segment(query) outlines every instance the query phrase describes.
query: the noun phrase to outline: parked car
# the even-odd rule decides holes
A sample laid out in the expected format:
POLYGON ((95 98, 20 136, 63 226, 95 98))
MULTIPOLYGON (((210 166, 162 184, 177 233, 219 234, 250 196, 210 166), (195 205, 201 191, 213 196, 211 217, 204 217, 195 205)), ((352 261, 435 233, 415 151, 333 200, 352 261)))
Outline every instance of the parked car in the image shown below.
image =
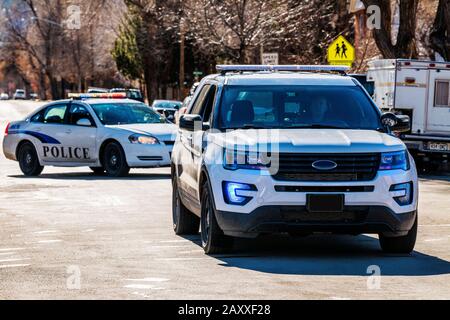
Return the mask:
POLYGON ((20 100, 18 99, 24 100, 26 99, 26 95, 25 90, 21 89, 17 89, 14 94, 13 97, 14 100, 20 100))
POLYGON ((127 98, 138 101, 143 102, 145 102, 144 98, 140 90, 136 89, 115 88, 114 88, 109 91, 112 93, 126 93, 127 98))
POLYGON ((165 116, 168 120, 174 123, 176 119, 175 118, 175 113, 182 107, 183 103, 179 101, 165 100, 155 100, 152 105, 153 108, 161 114, 165 116))
POLYGON ((8 94, 4 92, 5 93, 1 93, 0 96, 0 100, 9 100, 9 96, 8 94))
POLYGON ((189 105, 191 101, 193 96, 194 96, 195 92, 199 85, 199 82, 195 82, 191 87, 189 95, 183 100, 182 107, 178 110, 175 113, 175 124, 179 124, 179 120, 181 116, 182 115, 186 113, 189 105))
POLYGON ((202 80, 185 115, 180 118, 179 131, 172 155, 173 227, 177 235, 197 234, 200 228, 202 246, 206 254, 215 254, 232 250, 234 238, 255 238, 262 234, 287 233, 295 236, 319 233, 354 234, 378 234, 382 250, 391 253, 410 253, 415 247, 418 224, 418 179, 415 164, 404 143, 392 133, 410 130, 409 117, 381 112, 359 82, 345 75, 325 74, 336 72, 344 73, 348 68, 340 66, 218 66, 219 74, 209 76, 202 80))
POLYGON ((95 174, 106 174, 113 177, 126 176, 131 168, 147 168, 169 166, 173 146, 177 131, 177 127, 169 122, 153 109, 143 103, 127 99, 125 95, 106 93, 104 97, 94 94, 69 94, 70 100, 56 101, 43 106, 21 121, 12 122, 7 125, 3 142, 3 150, 6 158, 17 161, 24 175, 31 176, 36 176, 40 174, 45 166, 74 167, 90 167, 95 174))
POLYGON ((93 94, 100 93, 108 93, 109 91, 108 89, 95 87, 89 87, 87 91, 87 93, 93 94))

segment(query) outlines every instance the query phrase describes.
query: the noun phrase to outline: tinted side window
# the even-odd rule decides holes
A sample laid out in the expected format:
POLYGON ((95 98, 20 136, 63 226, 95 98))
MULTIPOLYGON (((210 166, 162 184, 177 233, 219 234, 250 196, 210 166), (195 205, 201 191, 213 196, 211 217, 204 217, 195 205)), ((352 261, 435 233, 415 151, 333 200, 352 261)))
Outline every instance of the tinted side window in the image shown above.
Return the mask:
POLYGON ((86 108, 85 106, 80 105, 76 104, 72 104, 68 115, 68 124, 71 125, 77 125, 77 123, 80 119, 84 119, 86 118, 90 120, 92 124, 96 123, 94 122, 90 113, 86 108))
POLYGON ((45 109, 44 109, 40 111, 31 117, 30 121, 33 123, 43 123, 44 121, 44 117, 45 109))
POLYGON ((208 93, 211 86, 209 85, 205 85, 201 90, 201 91, 197 97, 197 98, 190 112, 190 114, 201 114, 203 103, 207 94, 208 93))
POLYGON ((202 111, 202 115, 203 121, 208 122, 209 122, 213 107, 215 99, 217 87, 213 84, 210 88, 206 97, 204 100, 202 111))
POLYGON ((59 105, 54 105, 50 106, 45 109, 43 117, 43 122, 45 123, 58 124, 63 124, 64 122, 64 117, 67 109, 67 105, 63 104, 57 104, 59 105))

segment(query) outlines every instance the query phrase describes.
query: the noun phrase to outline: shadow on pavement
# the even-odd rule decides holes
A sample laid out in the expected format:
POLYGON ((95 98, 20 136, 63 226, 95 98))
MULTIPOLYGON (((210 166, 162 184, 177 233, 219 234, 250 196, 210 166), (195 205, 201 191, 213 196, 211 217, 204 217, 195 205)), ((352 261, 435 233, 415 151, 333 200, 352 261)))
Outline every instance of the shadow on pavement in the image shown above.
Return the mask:
MULTIPOLYGON (((368 271, 368 267, 374 265, 380 267, 382 276, 425 276, 450 274, 450 262, 415 251, 410 255, 394 255, 382 253, 377 238, 368 236, 315 235, 303 238, 291 238, 287 236, 268 236, 255 239, 240 239, 236 241, 234 254, 212 256, 220 261, 220 266, 236 268, 274 274, 347 276, 367 276, 373 273, 368 271)), ((185 238, 200 245, 199 236, 185 238)))
POLYGON ((76 173, 56 173, 42 174, 37 177, 29 177, 22 175, 10 175, 7 177, 13 178, 37 180, 38 179, 44 179, 67 180, 81 180, 90 181, 105 180, 103 181, 112 180, 122 180, 126 181, 141 180, 167 180, 171 178, 170 172, 166 174, 162 173, 131 173, 125 177, 112 178, 105 175, 96 175, 92 173, 87 173, 78 172, 76 173))
POLYGON ((421 174, 418 178, 422 181, 437 181, 450 182, 450 175, 446 175, 442 174, 442 175, 421 174))

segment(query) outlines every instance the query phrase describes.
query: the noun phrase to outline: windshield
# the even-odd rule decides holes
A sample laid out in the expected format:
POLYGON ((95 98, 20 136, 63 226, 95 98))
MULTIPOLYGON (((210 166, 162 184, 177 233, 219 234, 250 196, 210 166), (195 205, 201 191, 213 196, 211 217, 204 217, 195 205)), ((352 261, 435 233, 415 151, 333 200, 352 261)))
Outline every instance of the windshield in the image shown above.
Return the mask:
POLYGON ((129 91, 128 93, 128 97, 132 99, 142 99, 142 96, 140 92, 138 91, 129 91))
POLYGON ((174 101, 155 101, 153 105, 153 107, 163 109, 177 109, 177 110, 182 106, 182 102, 174 101))
POLYGON ((140 124, 159 123, 166 123, 166 119, 143 103, 110 103, 106 104, 92 104, 92 107, 102 123, 105 125, 140 124))
POLYGON ((361 89, 355 86, 300 85, 302 86, 230 86, 225 88, 222 99, 220 117, 220 128, 225 129, 252 128, 328 128, 361 129, 375 130, 381 127, 380 117, 373 104, 361 89))

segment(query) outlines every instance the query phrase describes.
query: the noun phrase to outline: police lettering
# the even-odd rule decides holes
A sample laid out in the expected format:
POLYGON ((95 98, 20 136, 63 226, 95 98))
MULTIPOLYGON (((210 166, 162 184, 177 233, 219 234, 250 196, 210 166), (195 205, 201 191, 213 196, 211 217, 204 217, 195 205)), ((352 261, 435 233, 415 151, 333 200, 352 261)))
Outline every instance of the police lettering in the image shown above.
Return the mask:
POLYGON ((45 158, 50 157, 64 159, 69 159, 88 160, 90 159, 89 152, 89 148, 71 147, 63 147, 53 146, 51 147, 47 146, 43 146, 43 153, 45 158))

